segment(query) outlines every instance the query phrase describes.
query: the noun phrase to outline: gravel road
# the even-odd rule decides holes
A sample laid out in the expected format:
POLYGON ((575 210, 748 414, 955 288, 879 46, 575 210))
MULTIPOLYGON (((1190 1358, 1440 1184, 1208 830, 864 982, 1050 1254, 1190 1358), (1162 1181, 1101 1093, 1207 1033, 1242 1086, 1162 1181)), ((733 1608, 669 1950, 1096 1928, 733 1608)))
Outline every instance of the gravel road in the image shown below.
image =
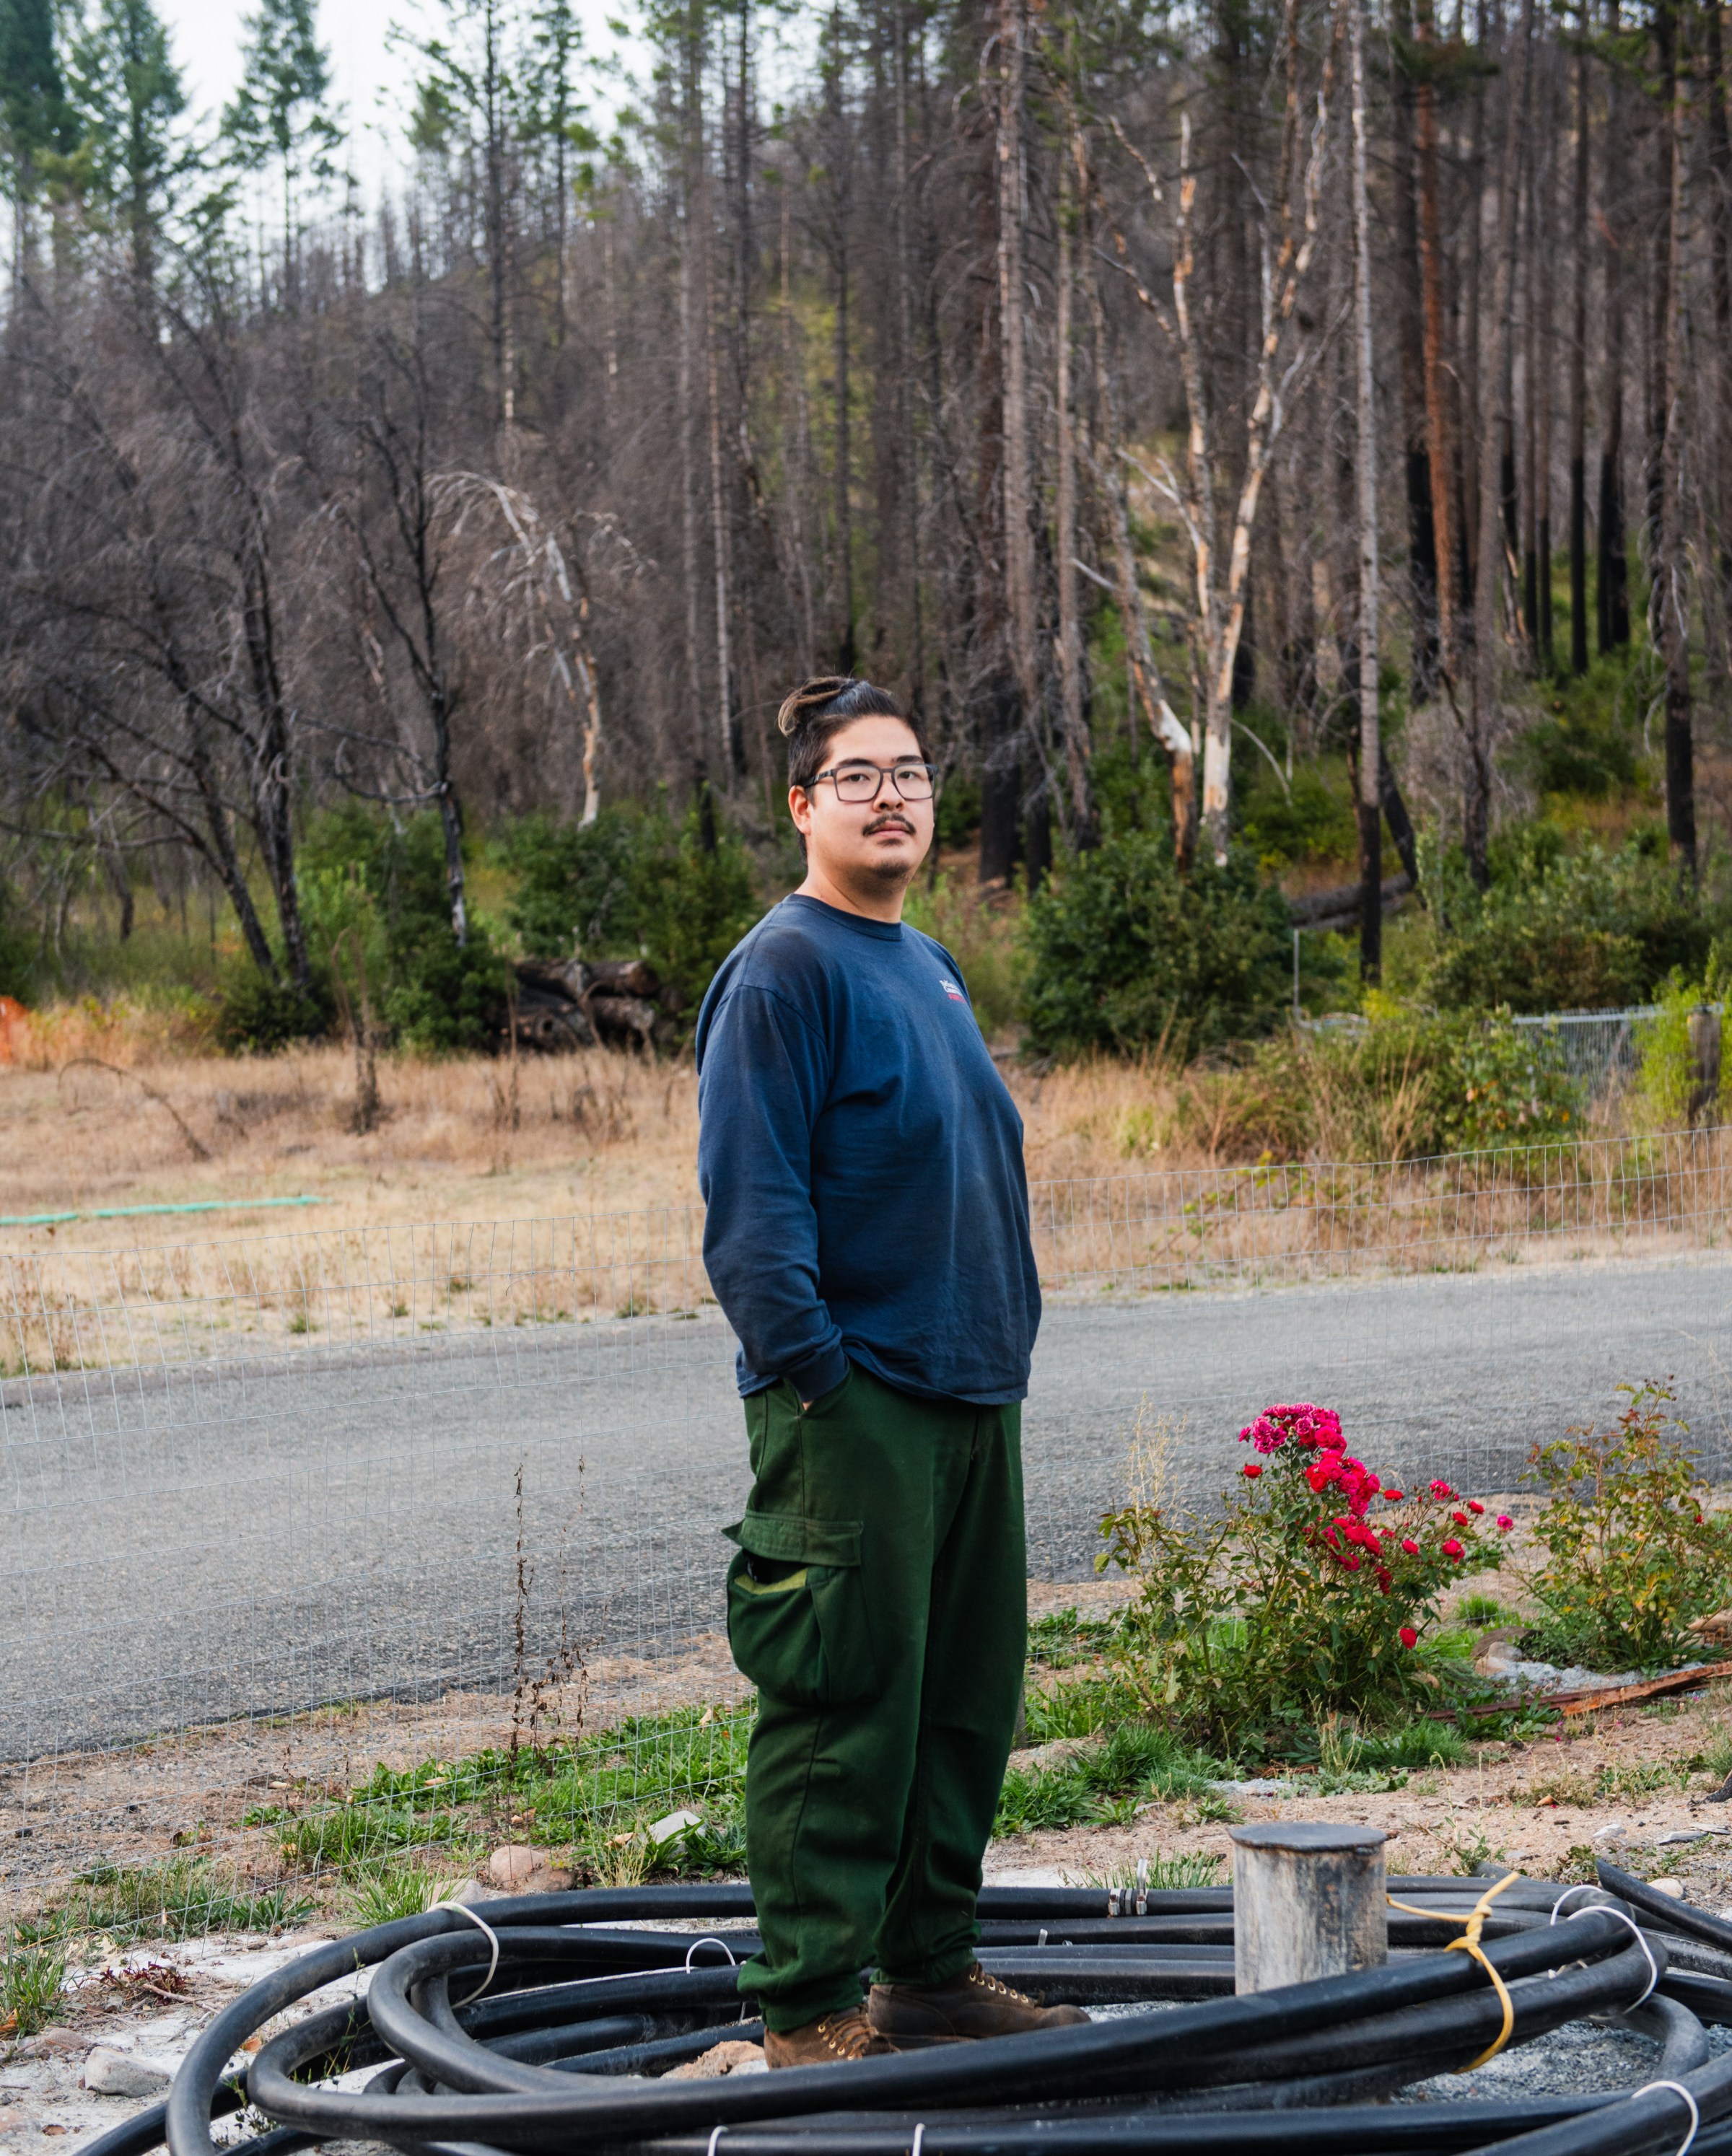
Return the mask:
MULTIPOLYGON (((0 1399, 0 1758, 15 1759, 229 1717, 362 1697, 510 1685, 521 1558, 532 1651, 545 1654, 563 1604, 587 1652, 660 1656, 717 1624, 724 1548, 715 1531, 740 1508, 747 1479, 729 1339, 718 1321, 650 1319, 428 1337, 412 1347, 331 1347, 6 1384, 0 1399)), ((1616 1409, 1616 1382, 1674 1372, 1694 1436, 1719 1474, 1732 1473, 1732 1261, 1709 1258, 1451 1275, 1355 1286, 1056 1302, 1043 1327, 1025 1427, 1033 1569, 1058 1578, 1087 1575, 1095 1519, 1116 1493, 1138 1412, 1180 1426, 1174 1462, 1199 1493, 1217 1490, 1236 1460, 1236 1430, 1267 1400, 1310 1397, 1338 1407, 1357 1450, 1403 1475, 1421 1466, 1485 1490, 1510 1487, 1531 1441, 1616 1409)))

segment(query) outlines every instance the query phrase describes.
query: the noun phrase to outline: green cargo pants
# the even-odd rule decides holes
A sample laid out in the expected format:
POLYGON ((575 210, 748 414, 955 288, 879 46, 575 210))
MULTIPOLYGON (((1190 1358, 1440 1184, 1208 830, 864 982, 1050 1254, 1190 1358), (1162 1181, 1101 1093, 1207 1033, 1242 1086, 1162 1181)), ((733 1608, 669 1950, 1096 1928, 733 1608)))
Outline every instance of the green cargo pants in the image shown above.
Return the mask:
POLYGON ((785 1380, 745 1402, 754 1484, 749 1510, 727 1532, 740 1546, 727 1573, 728 1632, 736 1664, 759 1691, 747 1772, 747 1845, 763 1952, 740 1972, 770 2028, 782 2032, 861 2001, 860 1970, 874 1964, 887 1980, 943 1984, 969 1966, 978 1936, 974 1902, 1018 1708, 1025 1649, 1025 1567, 1019 1404, 988 1408, 904 1394, 852 1364, 847 1379, 806 1409, 785 1380))

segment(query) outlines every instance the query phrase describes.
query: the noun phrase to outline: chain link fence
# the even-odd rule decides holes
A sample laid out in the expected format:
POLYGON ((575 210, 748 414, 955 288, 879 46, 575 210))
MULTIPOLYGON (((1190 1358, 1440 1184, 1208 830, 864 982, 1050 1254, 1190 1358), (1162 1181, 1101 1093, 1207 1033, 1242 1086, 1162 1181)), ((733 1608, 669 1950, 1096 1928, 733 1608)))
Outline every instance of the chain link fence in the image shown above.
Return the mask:
MULTIPOLYGON (((738 1515, 748 1483, 728 1331, 707 1291, 696 1208, 591 1218, 290 1232, 157 1248, 1 1258, 0 1904, 123 1937, 184 1928, 265 1928, 332 1897, 420 1894, 502 1840, 544 1842, 614 1876, 650 1861, 645 1825, 685 1806, 704 1815, 686 1840, 691 1861, 738 1861, 734 1807, 751 1709, 722 1636, 722 1523, 738 1515)), ((1515 1488, 1533 1442, 1616 1409, 1617 1382, 1671 1375, 1709 1471, 1732 1472, 1732 1269, 1724 1263, 1732 1143, 1711 1131, 1403 1163, 1181 1170, 1035 1186, 1036 1244, 1048 1304, 1025 1423, 1032 1573, 1047 1604, 1088 1594, 1099 1514, 1119 1496, 1131 1439, 1161 1425, 1183 1486, 1205 1497, 1231 1472, 1237 1428, 1268 1400, 1308 1396, 1336 1405, 1364 1456, 1406 1477, 1423 1466, 1486 1493, 1515 1488)))

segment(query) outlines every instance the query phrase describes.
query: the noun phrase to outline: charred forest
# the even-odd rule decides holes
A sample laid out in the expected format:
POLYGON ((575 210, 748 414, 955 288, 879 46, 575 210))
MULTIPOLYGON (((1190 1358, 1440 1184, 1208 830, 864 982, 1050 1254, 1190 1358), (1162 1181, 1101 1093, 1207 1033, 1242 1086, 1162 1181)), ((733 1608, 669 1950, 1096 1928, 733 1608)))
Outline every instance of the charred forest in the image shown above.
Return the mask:
POLYGON ((1269 868, 1243 799, 1331 755, 1351 774, 1361 965, 1376 978, 1385 892, 1416 877, 1416 829, 1485 889, 1501 820, 1533 808, 1518 753, 1575 683, 1604 677, 1648 761, 1659 848, 1680 890, 1705 873, 1732 694, 1732 36, 1718 0, 1214 0, 1195 9, 1127 0, 850 0, 824 9, 655 5, 635 24, 635 80, 587 54, 568 0, 445 0, 434 30, 398 45, 413 108, 383 185, 357 182, 310 0, 260 0, 243 91, 210 122, 194 121, 152 0, 0 0, 0 137, 10 217, 0 350, 0 872, 17 932, 44 952, 83 889, 110 891, 129 930, 134 890, 213 894, 261 982, 307 993, 322 967, 367 989, 332 826, 422 832, 444 934, 470 943, 475 836, 536 819, 546 841, 641 810, 702 854, 733 847, 769 890, 787 845, 777 704, 809 673, 866 675, 918 714, 943 768, 945 844, 984 885, 1033 890, 1126 829, 1154 834, 1178 878, 1269 868))

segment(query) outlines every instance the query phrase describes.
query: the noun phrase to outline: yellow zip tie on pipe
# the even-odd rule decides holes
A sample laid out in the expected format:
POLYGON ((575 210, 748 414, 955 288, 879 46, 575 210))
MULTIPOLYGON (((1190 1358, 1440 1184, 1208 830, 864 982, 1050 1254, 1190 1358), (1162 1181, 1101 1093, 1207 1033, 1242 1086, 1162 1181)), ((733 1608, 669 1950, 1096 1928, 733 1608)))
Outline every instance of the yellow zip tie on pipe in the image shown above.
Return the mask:
POLYGON ((1503 2025, 1499 2034, 1485 2051, 1455 2071, 1468 2072, 1495 2058, 1508 2042, 1514 2029, 1514 2007, 1506 1984, 1480 1945, 1483 1924, 1494 1899, 1523 1876, 1514 1870, 1486 1891, 1472 1911, 1465 1916, 1426 1909, 1385 1897, 1390 1907, 1432 1920, 1462 1923, 1466 1928, 1463 1937, 1450 1943, 1447 1950, 1463 1950, 1484 1969, 1498 1996, 1503 2012, 1503 2025))

